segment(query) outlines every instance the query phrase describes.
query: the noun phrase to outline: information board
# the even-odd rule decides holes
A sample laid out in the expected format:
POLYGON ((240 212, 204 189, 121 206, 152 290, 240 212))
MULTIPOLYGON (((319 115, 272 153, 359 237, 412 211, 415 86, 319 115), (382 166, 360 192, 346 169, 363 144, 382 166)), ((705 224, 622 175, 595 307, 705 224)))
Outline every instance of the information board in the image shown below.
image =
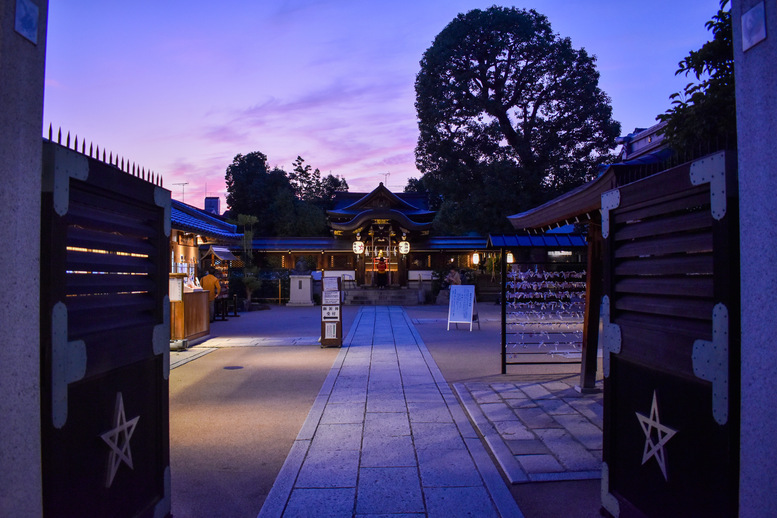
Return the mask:
POLYGON ((327 305, 335 305, 340 303, 341 299, 341 292, 333 290, 324 290, 322 297, 322 304, 327 305))
POLYGON ((477 314, 475 310, 475 289, 474 285, 450 285, 448 323, 447 329, 450 330, 450 323, 466 323, 470 325, 470 332, 472 329, 472 323, 477 318, 477 314))
POLYGON ((322 316, 321 343, 322 347, 342 347, 342 318, 341 280, 340 277, 324 277, 323 282, 322 305, 322 316))

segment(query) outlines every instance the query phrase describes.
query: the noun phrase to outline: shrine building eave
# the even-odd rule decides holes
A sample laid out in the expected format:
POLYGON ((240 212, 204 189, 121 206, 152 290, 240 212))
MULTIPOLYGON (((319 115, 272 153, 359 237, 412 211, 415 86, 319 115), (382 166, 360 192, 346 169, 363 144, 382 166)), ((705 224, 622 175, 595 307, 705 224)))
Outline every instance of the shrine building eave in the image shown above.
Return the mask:
POLYGON ((328 211, 331 215, 356 214, 360 213, 366 209, 375 207, 378 200, 383 199, 389 207, 405 212, 426 212, 411 204, 385 187, 381 181, 378 187, 371 191, 352 203, 342 206, 337 209, 328 211))
POLYGON ((629 161, 603 165, 597 178, 570 191, 544 204, 527 211, 512 215, 507 218, 516 230, 535 230, 568 224, 581 219, 598 219, 601 206, 601 194, 620 186, 656 173, 660 170, 659 165, 669 158, 671 152, 668 148, 646 153, 629 161))
POLYGON ((399 210, 389 209, 374 208, 372 209, 364 210, 348 221, 340 222, 330 221, 329 225, 331 229, 342 231, 353 231, 358 229, 369 223, 373 220, 380 219, 392 220, 398 223, 402 227, 412 231, 418 231, 429 230, 432 226, 432 222, 417 222, 412 220, 405 214, 399 210))
POLYGON ((596 179, 566 193, 546 203, 528 211, 510 216, 507 218, 516 230, 542 229, 542 228, 572 222, 577 218, 592 216, 596 214, 601 207, 601 194, 615 187, 614 167, 609 167, 604 173, 596 179))

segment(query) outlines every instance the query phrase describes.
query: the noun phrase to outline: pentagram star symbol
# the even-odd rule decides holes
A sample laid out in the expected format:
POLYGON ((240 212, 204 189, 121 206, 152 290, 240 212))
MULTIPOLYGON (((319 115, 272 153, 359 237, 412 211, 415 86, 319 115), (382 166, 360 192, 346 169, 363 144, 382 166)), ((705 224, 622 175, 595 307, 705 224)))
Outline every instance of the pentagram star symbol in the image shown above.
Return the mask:
POLYGON ((101 437, 110 448, 108 464, 108 471, 106 479, 106 487, 110 487, 122 462, 126 463, 130 469, 134 469, 130 444, 130 440, 135 430, 139 417, 137 416, 128 421, 126 420, 122 393, 117 392, 114 417, 114 428, 102 434, 101 437))
POLYGON ((668 481, 666 469, 666 454, 664 447, 677 431, 666 426, 660 423, 656 393, 654 389, 650 414, 650 418, 637 412, 635 412, 646 439, 643 453, 642 464, 643 466, 651 457, 655 458, 666 481, 668 481), (655 437, 653 432, 655 429, 655 437))

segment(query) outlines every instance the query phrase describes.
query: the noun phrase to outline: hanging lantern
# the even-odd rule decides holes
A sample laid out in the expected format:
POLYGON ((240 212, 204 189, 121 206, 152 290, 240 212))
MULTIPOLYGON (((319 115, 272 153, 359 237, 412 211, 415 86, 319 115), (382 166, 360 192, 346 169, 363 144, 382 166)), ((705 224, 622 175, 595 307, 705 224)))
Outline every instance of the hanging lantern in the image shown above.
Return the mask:
POLYGON ((478 265, 480 261, 480 257, 477 251, 472 255, 472 264, 477 265, 478 265))
POLYGON ((359 241, 355 241, 352 246, 353 250, 354 253, 358 255, 364 253, 365 251, 365 246, 363 242, 359 241))
POLYGON ((409 253, 410 251, 410 243, 406 241, 400 241, 398 247, 399 245, 399 250, 400 254, 405 255, 409 253))
POLYGON ((512 252, 510 251, 508 251, 506 255, 506 260, 508 264, 510 264, 514 263, 514 256, 512 252))

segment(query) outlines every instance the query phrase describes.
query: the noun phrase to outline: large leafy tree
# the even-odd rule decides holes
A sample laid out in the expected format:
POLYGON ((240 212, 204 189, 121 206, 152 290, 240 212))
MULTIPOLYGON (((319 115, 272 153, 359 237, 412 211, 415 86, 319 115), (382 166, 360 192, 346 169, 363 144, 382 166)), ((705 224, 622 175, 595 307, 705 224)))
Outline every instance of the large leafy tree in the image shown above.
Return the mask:
POLYGON ((547 18, 535 11, 495 6, 485 10, 474 10, 456 17, 436 38, 421 60, 421 68, 416 80, 416 104, 420 134, 416 151, 416 160, 426 188, 443 196, 447 210, 441 211, 440 219, 462 211, 467 215, 455 227, 483 232, 506 226, 506 216, 542 202, 591 178, 596 166, 608 157, 620 130, 619 124, 611 119, 612 112, 608 96, 599 89, 595 59, 583 49, 574 49, 570 40, 553 33, 547 18))
POLYGON ((260 152, 254 151, 245 155, 239 154, 235 156, 232 163, 227 168, 225 176, 227 191, 226 200, 228 208, 227 215, 236 221, 239 214, 258 217, 258 221, 254 227, 256 235, 275 235, 275 219, 284 215, 274 215, 269 210, 273 203, 280 199, 294 197, 293 191, 284 171, 278 168, 270 169, 267 162, 267 156, 260 152))
POLYGON ((330 174, 322 178, 319 168, 313 169, 311 165, 305 163, 304 159, 299 156, 294 162, 292 171, 287 174, 290 183, 298 199, 311 203, 323 208, 327 208, 331 203, 334 196, 335 192, 348 190, 348 185, 344 178, 330 174))
POLYGON ((292 185, 286 172, 280 168, 268 168, 266 154, 256 151, 243 155, 238 153, 226 171, 227 194, 226 199, 228 207, 227 215, 236 221, 239 215, 252 216, 257 219, 253 224, 253 233, 262 236, 307 236, 326 235, 327 230, 324 210, 312 200, 308 201, 299 197, 297 186, 292 185))
POLYGON ((705 25, 712 34, 712 39, 704 44, 699 50, 691 51, 678 65, 677 75, 693 76, 696 81, 687 84, 683 91, 671 95, 672 107, 664 114, 658 116, 658 120, 667 121, 664 136, 670 147, 679 155, 689 157, 727 147, 736 148, 736 112, 732 23, 730 10, 726 10, 728 0, 722 0, 718 12, 705 25))

